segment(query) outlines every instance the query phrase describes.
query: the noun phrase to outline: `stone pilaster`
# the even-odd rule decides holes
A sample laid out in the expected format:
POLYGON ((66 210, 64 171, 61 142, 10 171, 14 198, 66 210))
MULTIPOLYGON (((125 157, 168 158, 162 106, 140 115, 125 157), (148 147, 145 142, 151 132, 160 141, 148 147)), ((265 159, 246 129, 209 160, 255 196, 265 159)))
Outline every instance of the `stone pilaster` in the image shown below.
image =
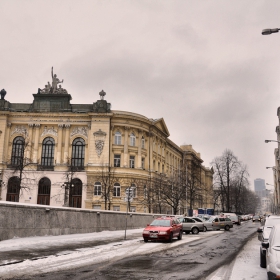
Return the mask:
POLYGON ((57 165, 61 164, 61 160, 62 156, 61 157, 62 145, 62 134, 63 124, 58 124, 58 142, 57 151, 56 164, 59 164, 57 165))
POLYGON ((40 124, 34 124, 35 128, 35 133, 34 146, 33 157, 33 161, 34 163, 38 163, 38 152, 39 142, 39 138, 40 124))
POLYGON ((70 126, 71 126, 70 124, 66 124, 65 127, 66 128, 65 133, 65 144, 64 155, 64 159, 63 161, 66 165, 69 159, 69 152, 70 136, 70 126))

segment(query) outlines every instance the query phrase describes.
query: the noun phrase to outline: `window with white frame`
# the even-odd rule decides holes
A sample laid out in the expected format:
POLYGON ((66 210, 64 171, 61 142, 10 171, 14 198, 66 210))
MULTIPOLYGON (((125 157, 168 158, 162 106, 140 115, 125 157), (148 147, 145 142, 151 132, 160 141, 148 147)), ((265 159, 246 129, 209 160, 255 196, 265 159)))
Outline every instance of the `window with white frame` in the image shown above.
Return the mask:
POLYGON ((134 134, 132 133, 131 132, 130 139, 130 146, 135 146, 136 138, 134 134))
POLYGON ((120 206, 114 206, 113 204, 113 211, 120 211, 120 206))
POLYGON ((115 183, 114 185, 113 192, 113 196, 116 197, 120 197, 121 195, 121 188, 119 183, 115 183))
POLYGON ((115 134, 115 142, 113 142, 117 145, 121 145, 121 134, 118 130, 115 134))
POLYGON ((137 195, 137 189, 135 184, 133 184, 135 183, 131 184, 131 188, 132 196, 131 197, 135 198, 137 195))
POLYGON ((136 212, 136 206, 130 206, 130 212, 136 212))
POLYGON ((114 167, 120 167, 120 165, 121 155, 116 155, 115 153, 114 158, 114 167))
POLYGON ((135 156, 130 156, 130 161, 129 159, 130 166, 129 164, 130 168, 135 168, 135 156))
POLYGON ((101 184, 100 182, 95 182, 94 187, 94 195, 96 196, 100 196, 102 191, 101 184))
POLYGON ((145 147, 145 140, 143 136, 142 135, 141 142, 141 148, 144 149, 145 147))

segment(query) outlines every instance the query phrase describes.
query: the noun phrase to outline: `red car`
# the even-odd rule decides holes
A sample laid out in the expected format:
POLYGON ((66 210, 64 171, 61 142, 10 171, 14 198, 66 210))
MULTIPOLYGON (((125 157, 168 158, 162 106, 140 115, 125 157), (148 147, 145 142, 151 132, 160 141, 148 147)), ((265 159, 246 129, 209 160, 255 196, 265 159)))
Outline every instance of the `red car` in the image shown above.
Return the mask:
POLYGON ((173 238, 176 237, 180 240, 182 239, 183 230, 182 225, 179 220, 173 217, 162 217, 156 219, 143 230, 143 236, 144 242, 148 242, 148 240, 159 240, 172 242, 173 238))

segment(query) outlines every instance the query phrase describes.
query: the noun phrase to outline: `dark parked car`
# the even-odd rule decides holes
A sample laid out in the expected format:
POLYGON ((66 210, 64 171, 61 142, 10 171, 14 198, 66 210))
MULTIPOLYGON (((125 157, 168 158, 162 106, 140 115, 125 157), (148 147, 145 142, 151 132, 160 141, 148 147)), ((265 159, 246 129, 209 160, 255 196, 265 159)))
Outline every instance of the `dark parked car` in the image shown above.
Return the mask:
POLYGON ((269 280, 280 279, 280 268, 279 264, 280 252, 280 224, 278 224, 272 227, 268 242, 264 242, 263 241, 262 246, 266 248, 266 260, 267 276, 269 280))
POLYGON ((258 238, 261 242, 260 251, 260 266, 264 268, 266 267, 266 248, 263 246, 262 245, 263 243, 267 243, 269 238, 270 233, 274 225, 280 224, 280 216, 271 216, 266 218, 264 225, 258 228, 257 231, 259 233, 258 238))
POLYGON ((172 242, 173 238, 176 237, 180 240, 182 239, 183 230, 182 225, 178 219, 174 217, 162 217, 156 219, 143 230, 143 234, 142 234, 144 241, 144 242, 148 242, 148 240, 159 240, 172 242))

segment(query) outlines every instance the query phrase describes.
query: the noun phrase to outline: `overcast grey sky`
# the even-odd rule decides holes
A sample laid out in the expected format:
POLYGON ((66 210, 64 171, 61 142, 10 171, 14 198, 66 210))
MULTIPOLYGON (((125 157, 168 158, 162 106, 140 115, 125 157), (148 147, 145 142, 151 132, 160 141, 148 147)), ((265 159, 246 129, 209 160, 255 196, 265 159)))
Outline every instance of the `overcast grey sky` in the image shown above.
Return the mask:
POLYGON ((188 0, 78 0, 17 0, 0 0, 1 15, 0 20, 0 91, 3 87, 7 92, 6 99, 11 102, 31 103, 38 88, 42 88, 51 78, 51 66, 59 79, 64 79, 63 87, 72 95, 72 103, 91 103, 100 98, 98 94, 102 89, 107 93, 106 100, 112 104, 112 109, 135 112, 150 118, 164 118, 170 133, 170 139, 178 145, 191 144, 196 151, 200 152, 205 165, 210 167, 210 162, 217 156, 221 156, 225 149, 231 149, 234 153, 248 167, 252 188, 254 178, 265 178, 266 183, 273 184, 273 171, 264 167, 274 165, 274 150, 276 143, 264 143, 264 139, 276 139, 275 129, 278 124, 277 109, 280 103, 280 33, 262 37, 261 32, 264 28, 280 28, 280 0, 214 0, 210 1, 188 0))

